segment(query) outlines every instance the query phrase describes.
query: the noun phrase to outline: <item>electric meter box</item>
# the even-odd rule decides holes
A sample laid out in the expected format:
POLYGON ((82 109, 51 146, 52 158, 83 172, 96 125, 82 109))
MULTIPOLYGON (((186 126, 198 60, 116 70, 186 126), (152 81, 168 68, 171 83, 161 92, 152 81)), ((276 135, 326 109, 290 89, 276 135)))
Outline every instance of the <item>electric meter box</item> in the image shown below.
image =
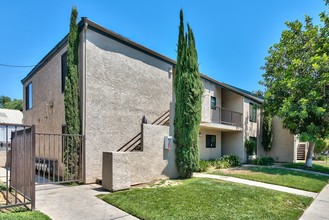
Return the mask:
POLYGON ((172 136, 165 136, 164 143, 165 141, 164 145, 164 149, 170 150, 172 148, 173 140, 172 136))

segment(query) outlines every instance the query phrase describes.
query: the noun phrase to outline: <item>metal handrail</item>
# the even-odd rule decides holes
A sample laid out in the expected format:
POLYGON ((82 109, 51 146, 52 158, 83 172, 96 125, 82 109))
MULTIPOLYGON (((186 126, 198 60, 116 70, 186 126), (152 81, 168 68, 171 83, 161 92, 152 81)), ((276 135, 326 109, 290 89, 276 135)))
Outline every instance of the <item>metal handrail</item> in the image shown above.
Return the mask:
MULTIPOLYGON (((142 132, 139 133, 131 139, 125 144, 116 151, 118 152, 122 152, 122 151, 126 152, 129 151, 133 151, 137 147, 142 144, 142 132)), ((170 117, 170 110, 168 110, 154 121, 150 124, 155 125, 162 125, 168 122, 170 117)))
POLYGON ((239 112, 231 110, 231 109, 224 108, 222 107, 216 106, 216 110, 217 108, 219 112, 219 121, 217 121, 221 124, 227 124, 239 127, 242 127, 242 116, 243 114, 239 112), (223 110, 229 112, 230 116, 229 120, 223 120, 223 110), (238 115, 238 121, 234 121, 233 117, 233 113, 234 114, 238 115))

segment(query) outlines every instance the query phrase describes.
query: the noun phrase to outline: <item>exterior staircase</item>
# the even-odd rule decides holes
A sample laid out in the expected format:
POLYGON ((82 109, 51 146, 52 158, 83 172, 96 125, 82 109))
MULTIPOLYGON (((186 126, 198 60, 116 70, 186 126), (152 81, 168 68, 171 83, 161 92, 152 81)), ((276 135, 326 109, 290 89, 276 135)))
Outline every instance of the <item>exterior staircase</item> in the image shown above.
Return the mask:
MULTIPOLYGON (((125 144, 116 151, 118 152, 126 152, 139 151, 143 151, 142 140, 142 132, 139 133, 131 139, 125 144)), ((170 110, 167 111, 153 122, 150 124, 155 125, 169 125, 170 115, 170 110)))

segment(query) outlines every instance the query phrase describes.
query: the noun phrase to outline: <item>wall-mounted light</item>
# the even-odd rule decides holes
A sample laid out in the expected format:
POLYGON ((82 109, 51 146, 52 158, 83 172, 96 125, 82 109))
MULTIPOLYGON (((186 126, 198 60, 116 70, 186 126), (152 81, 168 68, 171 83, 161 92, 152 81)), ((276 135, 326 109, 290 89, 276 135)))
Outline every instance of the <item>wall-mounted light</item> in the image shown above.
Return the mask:
POLYGON ((173 72, 173 68, 171 67, 168 68, 168 73, 172 74, 173 72))

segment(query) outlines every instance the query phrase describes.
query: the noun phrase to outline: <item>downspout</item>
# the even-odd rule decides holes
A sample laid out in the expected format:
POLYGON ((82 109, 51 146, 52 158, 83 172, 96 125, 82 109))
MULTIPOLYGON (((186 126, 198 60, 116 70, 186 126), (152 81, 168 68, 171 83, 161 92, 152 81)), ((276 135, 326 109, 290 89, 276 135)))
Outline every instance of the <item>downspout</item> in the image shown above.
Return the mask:
POLYGON ((88 27, 88 23, 86 21, 86 17, 81 18, 84 20, 84 26, 82 32, 82 38, 83 36, 82 43, 83 43, 82 50, 82 63, 83 61, 82 68, 82 101, 83 99, 82 108, 82 135, 84 136, 83 145, 84 146, 83 153, 83 163, 82 171, 83 169, 82 176, 84 184, 86 181, 86 32, 88 27))
MULTIPOLYGON (((83 103, 82 124, 83 122, 82 130, 82 134, 85 135, 86 135, 86 32, 88 27, 88 23, 85 21, 83 29, 83 35, 82 33, 83 39, 83 47, 82 58, 83 62, 82 69, 82 97, 83 103)), ((86 20, 85 16, 81 19, 86 20)))

